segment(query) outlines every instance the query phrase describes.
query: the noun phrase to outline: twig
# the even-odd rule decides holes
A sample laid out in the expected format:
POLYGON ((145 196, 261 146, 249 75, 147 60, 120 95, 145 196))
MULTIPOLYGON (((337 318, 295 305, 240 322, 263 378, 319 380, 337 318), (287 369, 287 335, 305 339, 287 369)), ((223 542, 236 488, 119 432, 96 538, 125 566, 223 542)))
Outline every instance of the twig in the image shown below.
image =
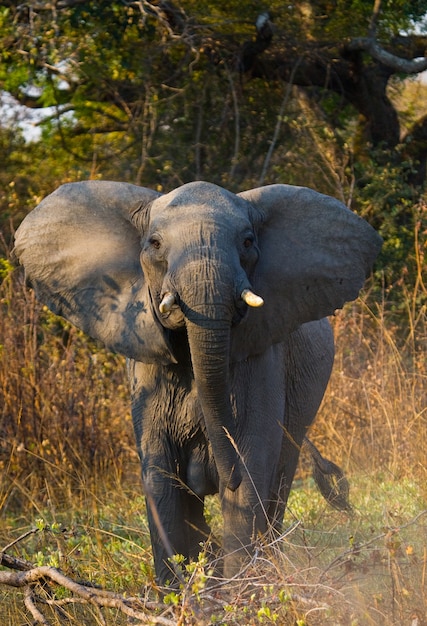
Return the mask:
POLYGON ((232 74, 226 64, 225 65, 226 71, 232 97, 234 112, 234 126, 235 130, 234 145, 233 155, 231 159, 231 167, 229 175, 230 180, 232 181, 234 177, 239 160, 240 144, 240 112, 239 108, 238 97, 233 80, 232 74))
POLYGON ((29 536, 33 534, 35 534, 40 531, 39 530, 38 528, 34 528, 28 531, 27 531, 4 547, 0 554, 1 555, 5 553, 12 547, 23 540, 29 536))
POLYGON ((395 528, 389 528, 384 532, 376 536, 364 544, 358 544, 346 550, 332 561, 322 572, 320 577, 319 582, 325 577, 326 573, 346 559, 349 556, 365 549, 369 547, 387 536, 390 532, 397 533, 414 524, 422 517, 427 514, 427 510, 423 510, 407 523, 395 528))
POLYGON ((35 624, 41 624, 44 626, 49 626, 49 623, 43 615, 38 609, 35 604, 33 598, 33 592, 30 586, 26 586, 24 593, 24 603, 27 609, 31 614, 35 620, 35 624))
POLYGON ((258 183, 259 185, 263 185, 270 163, 274 151, 277 143, 284 115, 291 93, 296 72, 303 58, 299 57, 294 65, 288 82, 286 86, 285 93, 280 108, 272 139, 264 161, 260 177, 258 183))

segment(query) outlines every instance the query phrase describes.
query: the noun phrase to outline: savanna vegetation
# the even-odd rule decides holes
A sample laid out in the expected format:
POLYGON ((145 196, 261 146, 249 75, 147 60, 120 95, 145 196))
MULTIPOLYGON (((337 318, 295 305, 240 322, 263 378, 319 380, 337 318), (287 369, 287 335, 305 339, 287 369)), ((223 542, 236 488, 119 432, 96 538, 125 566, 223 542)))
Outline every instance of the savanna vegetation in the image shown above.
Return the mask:
MULTIPOLYGON (((426 275, 427 223, 427 87, 420 74, 427 69, 426 1, 378 0, 279 2, 108 1, 58 0, 54 2, 2 2, 0 9, 0 86, 2 90, 0 130, 0 543, 1 575, 21 576, 22 587, 0 586, 0 617, 3 624, 265 624, 332 625, 427 624, 427 286, 426 275), (61 183, 92 178, 122 180, 166 191, 190 180, 205 179, 235 191, 276 182, 307 185, 337 197, 377 227, 385 244, 363 295, 333 318, 337 349, 334 373, 311 438, 324 454, 342 466, 350 480, 352 512, 337 512, 323 502, 311 483, 309 463, 303 452, 282 536, 262 539, 250 568, 234 582, 205 587, 210 554, 202 551, 198 563, 183 568, 183 587, 160 600, 156 593, 148 532, 130 416, 124 359, 109 353, 36 302, 12 256, 13 232, 27 212, 61 183), (31 567, 54 567, 69 578, 51 580, 52 570, 41 569, 41 581, 25 579, 31 567), (24 122, 43 110, 30 134, 24 122), (66 587, 71 579, 84 587, 66 587)), ((207 511, 219 535, 221 531, 218 503, 213 497, 207 511)))

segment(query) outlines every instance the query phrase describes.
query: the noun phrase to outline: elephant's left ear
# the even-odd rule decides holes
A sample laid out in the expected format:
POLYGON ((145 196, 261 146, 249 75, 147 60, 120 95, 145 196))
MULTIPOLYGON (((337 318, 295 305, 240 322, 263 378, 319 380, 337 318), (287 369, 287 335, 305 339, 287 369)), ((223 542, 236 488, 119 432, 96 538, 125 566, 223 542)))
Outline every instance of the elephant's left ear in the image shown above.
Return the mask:
POLYGON ((37 297, 55 313, 61 315, 91 336, 102 341, 108 348, 140 361, 168 363, 175 360, 171 354, 163 331, 152 312, 148 290, 140 264, 141 240, 143 225, 151 204, 160 194, 154 191, 129 184, 103 181, 87 181, 63 185, 43 200, 23 221, 16 233, 14 254, 25 268, 26 276, 36 293, 37 297))
POLYGON ((356 298, 382 245, 381 238, 368 223, 349 210, 340 201, 307 188, 284 185, 270 185, 238 194, 252 205, 258 222, 258 240, 260 256, 252 281, 254 291, 264 298, 263 308, 250 310, 245 331, 245 337, 250 337, 251 350, 257 352, 268 343, 281 342, 287 334, 303 323, 330 315, 347 302, 356 298))

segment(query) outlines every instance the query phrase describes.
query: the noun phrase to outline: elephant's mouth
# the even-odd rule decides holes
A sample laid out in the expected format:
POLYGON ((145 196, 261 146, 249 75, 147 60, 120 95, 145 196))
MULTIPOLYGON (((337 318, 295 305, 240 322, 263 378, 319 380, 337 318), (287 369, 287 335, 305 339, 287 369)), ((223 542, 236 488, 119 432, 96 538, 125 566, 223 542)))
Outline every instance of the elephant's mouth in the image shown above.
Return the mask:
POLYGON ((163 313, 159 311, 158 314, 158 318, 161 324, 166 328, 170 330, 177 330, 182 329, 185 325, 185 319, 183 313, 178 305, 174 305, 174 307, 170 311, 163 313))
MULTIPOLYGON (((165 311, 160 309, 161 300, 157 301, 156 311, 158 319, 162 326, 170 330, 182 330, 185 326, 185 316, 179 304, 175 303, 165 311)), ((231 326, 233 327, 238 325, 247 317, 248 309, 249 307, 242 301, 236 305, 231 321, 231 326)))
POLYGON ((163 306, 165 297, 156 296, 158 297, 151 297, 153 310, 160 324, 165 328, 169 330, 178 330, 184 328, 185 324, 185 318, 176 296, 171 299, 167 307, 163 306))
POLYGON ((242 300, 240 300, 236 305, 235 311, 231 323, 232 327, 236 326, 246 319, 248 312, 249 308, 247 304, 242 300))
MULTIPOLYGON (((153 306, 157 319, 163 327, 169 330, 180 330, 185 327, 186 317, 180 305, 179 295, 168 292, 161 297, 159 296, 154 299, 153 306)), ((250 307, 247 304, 242 298, 236 302, 233 314, 231 318, 231 327, 235 327, 246 319, 250 307)))

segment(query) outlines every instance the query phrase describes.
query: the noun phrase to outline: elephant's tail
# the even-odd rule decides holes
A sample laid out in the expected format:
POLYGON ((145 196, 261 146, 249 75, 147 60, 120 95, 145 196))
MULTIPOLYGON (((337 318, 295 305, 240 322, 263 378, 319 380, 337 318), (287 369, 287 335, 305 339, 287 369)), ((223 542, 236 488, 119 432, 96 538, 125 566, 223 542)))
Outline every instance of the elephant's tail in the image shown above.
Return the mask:
POLYGON ((336 464, 322 456, 314 444, 305 436, 303 444, 310 454, 312 466, 312 474, 316 484, 321 494, 330 505, 336 509, 351 512, 353 509, 349 501, 349 483, 342 470, 336 464))

